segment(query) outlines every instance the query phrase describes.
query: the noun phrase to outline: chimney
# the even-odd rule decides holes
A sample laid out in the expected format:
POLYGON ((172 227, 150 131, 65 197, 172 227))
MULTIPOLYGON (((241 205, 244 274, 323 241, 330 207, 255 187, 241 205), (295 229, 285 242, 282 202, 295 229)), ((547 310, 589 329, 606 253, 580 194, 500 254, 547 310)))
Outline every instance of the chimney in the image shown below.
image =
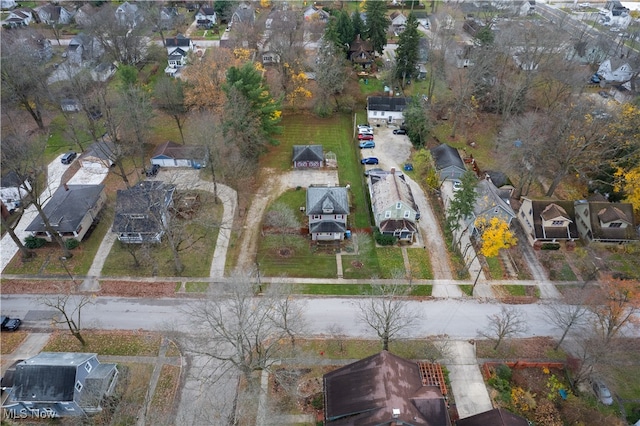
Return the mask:
POLYGON ((395 175, 396 170, 395 167, 393 167, 390 169, 390 173, 393 175, 395 175))
POLYGON ((398 419, 400 415, 400 409, 395 408, 393 409, 392 410, 392 416, 394 419, 398 419))
POLYGON ((66 182, 65 184, 64 182, 63 186, 65 190, 65 191, 69 191, 69 188, 66 182))

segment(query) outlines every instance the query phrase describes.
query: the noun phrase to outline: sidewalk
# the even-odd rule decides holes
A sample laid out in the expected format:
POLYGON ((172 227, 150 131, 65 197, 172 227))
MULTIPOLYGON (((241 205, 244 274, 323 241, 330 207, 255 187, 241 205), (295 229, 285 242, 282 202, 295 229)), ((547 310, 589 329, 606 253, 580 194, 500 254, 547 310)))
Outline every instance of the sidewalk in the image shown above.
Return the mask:
POLYGON ((51 334, 49 333, 29 333, 23 342, 10 354, 2 355, 2 374, 4 375, 5 370, 16 361, 30 358, 40 353, 48 341, 51 334))

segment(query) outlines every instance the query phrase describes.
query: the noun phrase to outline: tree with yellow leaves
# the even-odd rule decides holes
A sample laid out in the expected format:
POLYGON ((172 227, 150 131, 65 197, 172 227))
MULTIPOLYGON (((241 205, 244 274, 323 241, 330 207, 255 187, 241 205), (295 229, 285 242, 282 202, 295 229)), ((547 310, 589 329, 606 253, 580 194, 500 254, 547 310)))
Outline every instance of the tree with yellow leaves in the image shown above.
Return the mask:
POLYGON ((617 185, 615 186, 615 190, 625 194, 625 200, 633 205, 634 210, 640 214, 640 166, 637 166, 625 172, 623 168, 619 168, 616 174, 618 181, 617 185))
POLYGON ((305 86, 307 82, 306 76, 304 72, 300 72, 291 76, 291 81, 294 88, 286 97, 291 107, 295 109, 295 105, 298 100, 309 99, 312 97, 312 93, 305 86))
POLYGON ((482 242, 481 252, 484 257, 493 257, 497 256, 500 250, 503 249, 509 248, 516 244, 517 240, 513 233, 506 222, 497 217, 493 217, 488 221, 484 218, 476 220, 476 228, 480 230, 481 234, 482 242))

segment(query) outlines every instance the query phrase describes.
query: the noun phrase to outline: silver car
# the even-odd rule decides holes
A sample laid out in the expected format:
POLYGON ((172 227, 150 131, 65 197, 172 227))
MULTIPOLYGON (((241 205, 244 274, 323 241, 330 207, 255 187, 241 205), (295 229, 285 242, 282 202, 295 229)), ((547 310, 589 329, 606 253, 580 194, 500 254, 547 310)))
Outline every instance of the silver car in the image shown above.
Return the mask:
POLYGON ((608 406, 613 404, 613 400, 611 392, 608 388, 601 380, 597 379, 592 379, 592 387, 595 394, 598 400, 603 404, 608 406))

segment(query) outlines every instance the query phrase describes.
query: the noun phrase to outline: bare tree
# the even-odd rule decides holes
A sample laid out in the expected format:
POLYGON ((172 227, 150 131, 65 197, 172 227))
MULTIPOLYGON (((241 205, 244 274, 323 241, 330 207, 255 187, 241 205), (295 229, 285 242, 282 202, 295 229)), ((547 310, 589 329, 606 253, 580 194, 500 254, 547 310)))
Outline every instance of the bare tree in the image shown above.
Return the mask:
POLYGON ((358 310, 358 318, 369 328, 373 329, 381 340, 383 346, 383 350, 388 350, 390 341, 395 339, 417 324, 421 316, 420 312, 409 305, 407 296, 409 288, 398 283, 396 278, 394 283, 390 284, 372 285, 371 297, 355 302, 356 307, 358 310))
POLYGON ((91 296, 85 295, 72 295, 73 286, 68 289, 59 289, 59 294, 44 297, 40 299, 40 303, 45 306, 53 309, 58 312, 60 316, 52 317, 53 324, 63 324, 67 326, 70 332, 80 343, 83 347, 87 345, 82 333, 82 328, 81 317, 82 309, 86 306, 94 303, 91 296))
POLYGON ((582 290, 578 290, 565 293, 562 299, 552 300, 543 307, 546 318, 555 326, 563 332, 554 349, 557 350, 562 344, 568 333, 574 329, 579 329, 587 324, 587 315, 589 311, 586 303, 586 298, 582 290))
POLYGON ((300 227, 300 222, 296 216, 296 212, 285 204, 281 202, 275 202, 265 214, 264 225, 278 230, 282 236, 282 244, 285 244, 285 237, 288 232, 293 229, 298 230, 300 227))
POLYGON ((323 39, 320 43, 319 54, 315 64, 316 80, 319 89, 318 94, 318 110, 322 111, 329 108, 329 99, 333 97, 336 108, 340 108, 339 95, 343 92, 345 84, 349 75, 349 70, 346 65, 346 62, 342 54, 338 52, 334 44, 330 41, 323 39))
POLYGON ((271 284, 266 292, 265 296, 273 301, 271 320, 288 336, 293 350, 295 347, 295 340, 297 336, 304 334, 307 325, 304 315, 304 303, 294 300, 293 295, 293 290, 291 285, 281 284, 271 284))
POLYGON ((186 113, 184 89, 184 84, 181 79, 174 79, 166 76, 159 78, 155 87, 154 98, 156 106, 174 119, 179 131, 183 145, 185 141, 183 131, 183 127, 186 117, 186 113))
POLYGON ((504 340, 524 332, 528 329, 526 322, 522 319, 521 314, 515 309, 502 306, 500 313, 487 316, 488 321, 487 330, 478 330, 478 334, 481 336, 489 339, 495 341, 494 350, 497 350, 500 345, 504 340))
POLYGON ((210 293, 206 299, 192 305, 185 312, 194 322, 196 328, 184 338, 184 344, 188 351, 201 355, 215 362, 220 362, 215 373, 225 370, 240 372, 248 382, 252 381, 254 372, 266 369, 278 361, 283 339, 289 339, 294 330, 291 326, 292 318, 299 317, 294 305, 288 305, 286 310, 275 308, 283 296, 269 297, 256 297, 257 286, 246 273, 235 273, 227 283, 221 293, 210 293))
POLYGON ((330 340, 330 342, 334 343, 337 345, 339 353, 342 354, 345 352, 345 344, 346 336, 344 332, 344 328, 338 323, 333 323, 328 329, 330 340))

